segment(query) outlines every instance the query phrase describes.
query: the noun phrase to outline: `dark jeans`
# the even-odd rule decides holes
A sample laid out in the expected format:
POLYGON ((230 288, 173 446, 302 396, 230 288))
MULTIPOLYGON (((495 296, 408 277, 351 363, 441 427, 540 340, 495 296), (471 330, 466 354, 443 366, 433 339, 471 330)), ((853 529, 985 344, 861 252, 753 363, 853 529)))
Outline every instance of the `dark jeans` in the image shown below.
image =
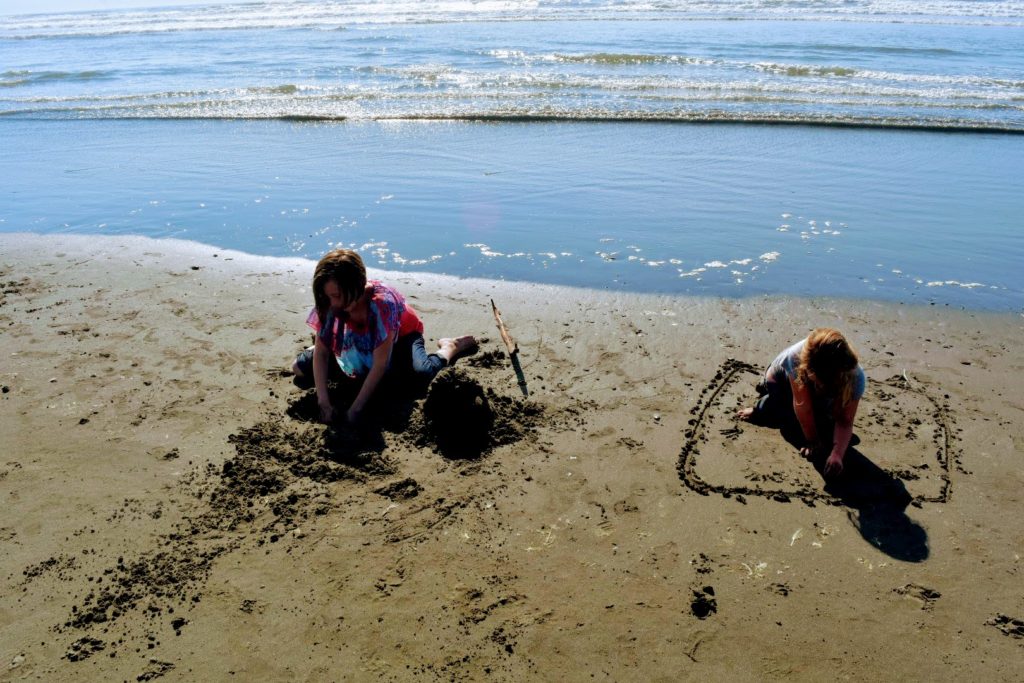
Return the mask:
POLYGON ((389 372, 407 374, 426 383, 433 379, 440 370, 447 366, 445 359, 435 353, 427 353, 425 349, 425 342, 421 333, 414 332, 397 339, 393 348, 389 372))
MULTIPOLYGON (((780 429, 802 440, 803 432, 794 409, 792 389, 788 380, 763 379, 757 384, 757 392, 762 395, 755 404, 751 422, 761 425, 780 429)), ((823 436, 826 441, 831 439, 831 435, 834 428, 834 420, 831 414, 829 402, 811 399, 818 435, 823 436)))
MULTIPOLYGON (((426 353, 424 339, 421 333, 415 332, 398 338, 393 346, 391 358, 387 373, 388 377, 410 379, 428 384, 438 372, 447 365, 446 361, 435 353, 426 353)), ((294 382, 299 388, 308 389, 314 387, 313 362, 313 350, 307 349, 298 355, 296 361, 303 376, 295 376, 294 382)), ((334 381, 347 379, 336 362, 331 362, 329 366, 329 380, 334 381)))

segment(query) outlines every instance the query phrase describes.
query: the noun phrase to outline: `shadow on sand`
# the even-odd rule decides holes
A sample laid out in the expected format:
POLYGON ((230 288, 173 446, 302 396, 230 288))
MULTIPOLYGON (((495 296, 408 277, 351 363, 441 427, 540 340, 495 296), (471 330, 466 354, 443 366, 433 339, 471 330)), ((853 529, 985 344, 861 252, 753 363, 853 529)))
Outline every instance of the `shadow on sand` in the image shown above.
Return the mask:
MULTIPOLYGON (((928 559, 930 552, 926 530, 906 515, 906 508, 915 501, 902 481, 880 467, 857 448, 859 440, 855 435, 844 458, 843 473, 832 479, 824 479, 824 465, 828 454, 821 454, 813 458, 811 463, 824 481, 824 492, 834 498, 835 502, 848 508, 848 518, 868 543, 895 559, 910 562, 921 562, 928 559)), ((779 430, 784 439, 796 448, 803 446, 803 438, 798 426, 790 425, 779 430)))

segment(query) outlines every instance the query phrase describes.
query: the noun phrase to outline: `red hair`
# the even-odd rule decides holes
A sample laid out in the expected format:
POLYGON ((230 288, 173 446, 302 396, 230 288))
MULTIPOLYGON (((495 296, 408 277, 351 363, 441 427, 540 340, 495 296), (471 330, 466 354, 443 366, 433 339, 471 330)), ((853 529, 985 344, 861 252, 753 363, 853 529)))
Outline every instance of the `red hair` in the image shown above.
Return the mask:
POLYGON ((797 372, 797 381, 802 384, 810 384, 823 395, 836 399, 834 403, 834 413, 838 415, 841 410, 852 401, 857 379, 858 356, 843 335, 837 330, 830 328, 816 328, 809 334, 800 357, 797 372))

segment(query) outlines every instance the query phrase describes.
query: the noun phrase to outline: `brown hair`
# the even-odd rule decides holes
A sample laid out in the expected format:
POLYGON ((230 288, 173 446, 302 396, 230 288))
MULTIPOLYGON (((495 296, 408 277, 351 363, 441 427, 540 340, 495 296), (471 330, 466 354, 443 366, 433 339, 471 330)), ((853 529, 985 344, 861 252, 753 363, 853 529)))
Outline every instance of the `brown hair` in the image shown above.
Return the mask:
POLYGON ((858 357, 844 336, 837 330, 830 328, 816 328, 809 334, 800 357, 797 372, 797 381, 803 384, 810 384, 825 395, 834 398, 834 412, 837 416, 843 408, 852 401, 857 378, 858 357))
POLYGON ((331 280, 335 281, 348 302, 353 301, 363 294, 367 282, 365 265, 357 252, 349 249, 335 249, 322 256, 315 269, 312 284, 315 306, 321 323, 325 321, 330 303, 324 289, 327 282, 331 280))

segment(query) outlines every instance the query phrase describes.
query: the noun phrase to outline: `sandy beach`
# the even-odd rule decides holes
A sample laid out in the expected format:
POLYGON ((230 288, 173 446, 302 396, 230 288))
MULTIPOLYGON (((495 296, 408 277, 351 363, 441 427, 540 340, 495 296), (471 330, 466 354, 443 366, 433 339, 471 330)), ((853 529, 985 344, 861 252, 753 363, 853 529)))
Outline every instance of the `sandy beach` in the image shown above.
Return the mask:
POLYGON ((400 395, 356 433, 314 423, 308 395, 293 386, 286 369, 306 343, 312 261, 251 256, 197 244, 132 237, 6 235, 0 235, 0 385, 0 680, 522 681, 835 680, 1019 680, 1024 674, 1024 466, 1023 317, 928 306, 785 298, 705 299, 639 295, 428 275, 372 272, 404 293, 425 321, 428 345, 457 333, 483 337, 478 353, 461 359, 442 381, 480 391, 474 403, 445 405, 441 394, 400 395), (735 409, 752 401, 757 372, 779 351, 819 325, 840 328, 857 348, 868 378, 845 478, 831 485, 775 431, 734 421, 735 409), (518 344, 529 397, 524 398, 493 322, 493 298, 518 344), (439 442, 438 421, 427 405, 460 417, 461 448, 439 442))

